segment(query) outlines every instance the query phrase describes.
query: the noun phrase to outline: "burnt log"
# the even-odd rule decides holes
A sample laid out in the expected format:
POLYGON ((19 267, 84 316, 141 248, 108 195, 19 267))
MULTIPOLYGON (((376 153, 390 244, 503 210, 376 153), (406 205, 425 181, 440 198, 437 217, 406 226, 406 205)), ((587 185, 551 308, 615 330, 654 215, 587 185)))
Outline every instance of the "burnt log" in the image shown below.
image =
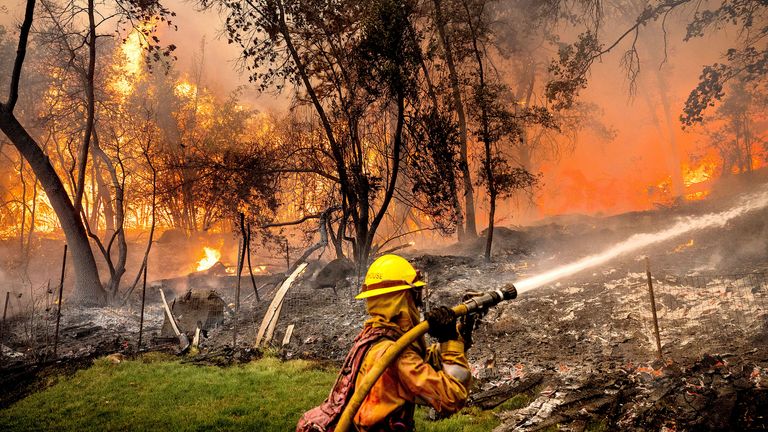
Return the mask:
POLYGON ((543 374, 533 374, 511 384, 506 384, 484 391, 471 394, 468 401, 468 405, 479 407, 484 410, 489 410, 494 408, 515 396, 519 394, 527 392, 542 382, 543 378, 543 374))

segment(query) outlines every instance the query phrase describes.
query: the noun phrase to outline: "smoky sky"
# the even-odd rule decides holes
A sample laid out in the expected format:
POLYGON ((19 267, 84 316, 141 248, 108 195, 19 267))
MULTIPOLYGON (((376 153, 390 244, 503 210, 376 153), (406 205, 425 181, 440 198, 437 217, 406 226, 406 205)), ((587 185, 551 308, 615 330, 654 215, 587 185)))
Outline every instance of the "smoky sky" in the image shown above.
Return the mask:
MULTIPOLYGON (((543 174, 543 186, 536 192, 535 207, 513 202, 502 206, 501 219, 519 222, 562 213, 610 214, 653 207, 655 197, 649 193, 653 186, 671 177, 701 151, 705 136, 695 128, 683 131, 678 119, 688 94, 696 85, 703 66, 717 62, 736 37, 737 29, 727 29, 683 43, 686 23, 692 12, 684 9, 667 18, 665 46, 661 24, 656 22, 642 28, 638 42, 640 69, 635 94, 630 96, 628 81, 621 67, 621 58, 632 39, 626 40, 596 62, 589 75, 589 86, 582 93, 582 100, 595 105, 599 109, 593 114, 604 126, 616 132, 611 140, 588 130, 581 131, 574 145, 552 157, 540 158, 534 167, 543 174)), ((179 31, 160 30, 162 42, 177 44, 177 70, 188 75, 196 63, 203 59, 202 84, 221 95, 241 87, 241 98, 255 109, 280 112, 288 108, 291 94, 260 94, 238 68, 239 47, 227 44, 223 34, 223 19, 216 11, 198 11, 191 2, 172 0, 163 3, 178 15, 173 19, 179 31)), ((609 44, 631 24, 632 18, 608 9, 601 31, 602 39, 609 44)), ((0 24, 11 26, 21 18, 25 1, 5 0, 9 13, 0 13, 0 24)), ((558 26, 562 41, 573 41, 581 29, 558 26)), ((515 73, 503 68, 503 62, 499 62, 501 75, 515 73)), ((543 86, 536 89, 540 101, 543 97, 543 86)), ((483 192, 478 192, 479 204, 484 206, 483 192)), ((550 48, 548 52, 551 57, 556 51, 550 48)))

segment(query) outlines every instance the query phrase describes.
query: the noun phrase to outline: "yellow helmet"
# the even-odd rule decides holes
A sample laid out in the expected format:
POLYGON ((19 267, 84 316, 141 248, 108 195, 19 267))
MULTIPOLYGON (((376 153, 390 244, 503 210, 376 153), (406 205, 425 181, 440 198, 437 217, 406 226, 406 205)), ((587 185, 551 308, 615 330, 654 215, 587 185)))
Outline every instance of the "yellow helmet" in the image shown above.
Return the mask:
POLYGON ((376 259, 369 268, 361 291, 355 298, 362 299, 413 288, 422 287, 426 285, 421 279, 421 273, 413 268, 413 266, 406 260, 399 256, 391 254, 387 254, 376 259))

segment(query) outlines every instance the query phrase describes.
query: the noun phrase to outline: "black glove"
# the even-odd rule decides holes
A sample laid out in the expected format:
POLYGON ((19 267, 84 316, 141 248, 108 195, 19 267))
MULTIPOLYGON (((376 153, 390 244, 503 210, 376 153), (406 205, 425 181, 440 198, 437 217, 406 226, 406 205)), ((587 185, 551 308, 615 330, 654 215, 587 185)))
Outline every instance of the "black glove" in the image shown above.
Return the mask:
POLYGON ((472 333, 476 325, 476 319, 475 315, 466 315, 461 317, 459 321, 459 332, 464 342, 465 351, 469 350, 473 344, 472 333))
MULTIPOLYGON (((473 344, 473 340, 472 333, 474 329, 478 327, 484 315, 488 312, 487 308, 475 312, 475 313, 462 316, 459 322, 459 331, 464 341, 465 351, 470 349, 473 344)), ((484 295, 484 292, 468 291, 462 298, 463 302, 478 296, 484 295)))
POLYGON ((441 306, 428 312, 425 317, 429 324, 429 335, 436 339, 439 343, 458 339, 458 334, 456 325, 457 319, 453 310, 445 306, 441 306))

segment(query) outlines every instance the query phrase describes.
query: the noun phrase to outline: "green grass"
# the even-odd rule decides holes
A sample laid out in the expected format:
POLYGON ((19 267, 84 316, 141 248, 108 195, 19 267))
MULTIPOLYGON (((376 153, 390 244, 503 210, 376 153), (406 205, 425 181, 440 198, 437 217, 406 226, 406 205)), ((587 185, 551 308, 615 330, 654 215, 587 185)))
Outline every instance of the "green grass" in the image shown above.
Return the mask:
MULTIPOLYGON (((116 431, 131 430, 182 431, 292 431, 302 412, 320 403, 326 396, 335 379, 336 372, 305 361, 282 362, 270 356, 246 365, 225 368, 190 365, 160 357, 141 359, 114 364, 106 360, 97 360, 93 366, 68 377, 59 377, 51 386, 20 401, 0 413, 0 431, 116 431)), ((468 409, 449 418, 434 422, 427 420, 425 410, 417 410, 417 430, 427 432, 465 431, 470 432, 489 431, 499 423, 492 413, 468 409)))
POLYGON ((529 405, 533 401, 533 397, 525 393, 520 393, 509 399, 494 409, 495 412, 507 411, 511 410, 520 409, 529 405))

